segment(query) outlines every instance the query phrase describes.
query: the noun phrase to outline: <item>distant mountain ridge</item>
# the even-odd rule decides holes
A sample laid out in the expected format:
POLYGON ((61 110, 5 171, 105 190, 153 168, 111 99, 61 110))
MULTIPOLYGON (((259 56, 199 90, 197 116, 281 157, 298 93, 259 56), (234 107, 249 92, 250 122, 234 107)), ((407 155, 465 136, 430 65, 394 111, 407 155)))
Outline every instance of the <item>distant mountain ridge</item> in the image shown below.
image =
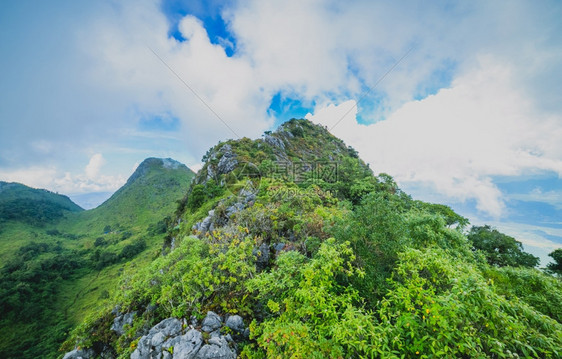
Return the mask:
POLYGON ((38 200, 49 200, 60 204, 71 211, 79 211, 83 209, 73 202, 68 196, 60 194, 44 189, 36 189, 17 182, 8 182, 0 181, 0 202, 4 202, 16 199, 26 198, 38 200))
POLYGON ((68 196, 72 199, 71 200, 86 210, 89 210, 97 207, 108 199, 113 195, 114 191, 102 191, 100 192, 92 192, 77 194, 72 194, 68 196))
POLYGON ((19 183, 0 182, 0 221, 16 220, 15 221, 27 222, 34 225, 43 225, 54 220, 59 219, 67 213, 79 212, 84 210, 72 201, 69 197, 62 195, 43 189, 35 189, 19 183))

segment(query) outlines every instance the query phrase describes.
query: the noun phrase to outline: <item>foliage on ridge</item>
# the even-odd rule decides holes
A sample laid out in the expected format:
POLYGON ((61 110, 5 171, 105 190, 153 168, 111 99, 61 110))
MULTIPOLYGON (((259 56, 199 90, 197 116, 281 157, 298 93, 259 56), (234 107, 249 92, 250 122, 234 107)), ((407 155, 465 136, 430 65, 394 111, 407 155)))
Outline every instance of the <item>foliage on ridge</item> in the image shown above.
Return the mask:
POLYGON ((180 223, 168 234, 174 238, 165 254, 144 267, 132 267, 122 276, 119 294, 112 299, 122 312, 140 312, 124 335, 117 339, 110 329, 111 308, 85 322, 63 346, 67 351, 77 343, 86 346, 108 341, 120 358, 129 357, 146 328, 167 317, 203 317, 209 309, 224 314, 240 314, 251 327, 250 338, 238 342, 238 354, 248 358, 281 357, 305 358, 342 357, 375 357, 388 358, 411 357, 519 357, 556 358, 562 354, 562 328, 558 307, 562 293, 560 281, 533 268, 505 266, 497 268, 485 248, 478 248, 464 234, 469 221, 446 206, 416 201, 400 190, 390 176, 383 174, 375 177, 354 151, 322 127, 303 120, 292 119, 259 140, 240 139, 218 144, 204 156, 204 165, 176 210, 180 223), (314 164, 337 163, 337 176, 328 179, 314 176, 314 164), (207 232, 200 232, 193 225, 206 219, 214 224, 207 232), (250 183, 255 194, 248 200, 246 188, 250 183), (285 171, 286 167, 302 170, 298 175, 285 171))

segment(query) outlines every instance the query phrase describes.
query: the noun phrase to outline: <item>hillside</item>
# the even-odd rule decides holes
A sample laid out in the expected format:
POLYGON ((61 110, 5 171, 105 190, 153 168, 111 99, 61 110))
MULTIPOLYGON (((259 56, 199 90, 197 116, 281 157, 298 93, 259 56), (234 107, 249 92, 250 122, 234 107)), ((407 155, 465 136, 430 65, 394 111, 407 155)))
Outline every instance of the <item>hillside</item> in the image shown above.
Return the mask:
POLYGON ((10 221, 15 221, 24 222, 36 226, 40 226, 52 221, 59 219, 69 212, 78 212, 83 210, 73 202, 66 196, 61 195, 42 189, 34 189, 18 183, 9 183, 0 181, 0 223, 10 221))
POLYGON ((17 183, 0 182, 0 261, 4 262, 14 255, 20 246, 36 239, 39 234, 44 232, 43 228, 71 214, 82 211, 82 209, 65 196, 41 189, 36 189, 17 183))
POLYGON ((96 209, 84 211, 65 197, 43 190, 33 190, 18 184, 3 184, 1 196, 13 207, 29 206, 31 213, 48 199, 54 208, 60 208, 62 214, 37 223, 19 218, 5 218, 0 235, 0 258, 3 258, 0 280, 0 358, 57 358, 57 350, 68 332, 109 298, 115 290, 119 276, 125 266, 148 262, 161 252, 167 226, 171 224, 170 215, 189 186, 194 173, 185 166, 171 159, 148 158, 141 163, 125 185, 108 200, 96 209))
POLYGON ((468 220, 445 206, 415 200, 400 190, 389 175, 375 176, 354 150, 322 128, 305 120, 291 120, 258 140, 242 139, 220 143, 205 154, 204 164, 175 212, 174 226, 169 228, 166 250, 149 263, 128 268, 120 278, 119 290, 72 334, 62 347, 68 357, 166 358, 267 358, 358 358, 519 357, 558 358, 562 355, 562 283, 558 278, 535 269, 536 258, 524 253, 519 242, 484 225, 467 232, 468 220))

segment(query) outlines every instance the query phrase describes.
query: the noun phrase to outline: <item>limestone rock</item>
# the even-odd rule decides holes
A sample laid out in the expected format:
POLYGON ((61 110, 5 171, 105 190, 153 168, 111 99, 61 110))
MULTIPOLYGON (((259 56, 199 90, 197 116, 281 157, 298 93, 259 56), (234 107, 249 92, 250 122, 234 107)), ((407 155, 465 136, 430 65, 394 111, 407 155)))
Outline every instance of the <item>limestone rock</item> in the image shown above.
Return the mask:
POLYGON ((236 359, 236 353, 229 347, 228 343, 224 337, 219 338, 211 338, 208 344, 203 345, 197 354, 195 358, 200 359, 236 359))
POLYGON ((114 320, 114 322, 112 326, 111 325, 111 330, 115 331, 119 336, 123 335, 125 333, 124 326, 127 325, 132 325, 134 317, 136 314, 136 312, 132 312, 130 313, 126 313, 122 315, 117 316, 114 320))
POLYGON ((198 331, 194 329, 191 329, 184 335, 180 337, 180 341, 174 346, 173 353, 173 359, 190 359, 195 358, 201 347, 203 342, 202 334, 198 331))
POLYGON ((222 321, 220 317, 214 312, 213 311, 209 311, 203 321, 201 330, 202 330, 206 332, 212 332, 221 327, 222 321))
POLYGON ((131 359, 151 359, 156 358, 160 359, 162 356, 162 348, 168 348, 174 345, 176 342, 170 342, 169 338, 177 337, 181 332, 182 326, 181 321, 175 318, 169 318, 162 321, 150 329, 149 333, 140 338, 137 344, 137 347, 131 355, 131 359))
POLYGON ((238 315, 233 315, 228 317, 225 324, 227 327, 236 332, 241 333, 244 331, 244 323, 242 317, 238 315))
POLYGON ((223 154, 217 166, 217 170, 219 174, 225 174, 229 173, 236 168, 238 162, 236 158, 236 154, 232 151, 232 147, 228 144, 226 144, 220 149, 223 154))
POLYGON ((64 355, 63 359, 87 359, 94 358, 95 354, 94 350, 90 349, 73 349, 75 350, 69 352, 64 355))

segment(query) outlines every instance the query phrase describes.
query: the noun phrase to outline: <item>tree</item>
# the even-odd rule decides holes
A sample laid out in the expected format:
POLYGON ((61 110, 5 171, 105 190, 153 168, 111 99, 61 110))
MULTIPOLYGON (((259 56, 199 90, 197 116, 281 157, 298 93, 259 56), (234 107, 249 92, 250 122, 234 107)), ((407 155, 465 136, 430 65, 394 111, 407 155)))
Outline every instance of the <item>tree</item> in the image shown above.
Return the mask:
POLYGON ((556 263, 550 263, 547 265, 547 269, 560 276, 562 276, 562 248, 559 248, 550 253, 549 256, 553 258, 555 262, 556 263))
POLYGON ((199 184, 192 186, 192 190, 188 198, 187 205, 192 211, 194 211, 200 207, 205 201, 206 194, 205 193, 205 189, 204 185, 200 184, 199 184))
POLYGON ((483 252, 489 264, 500 267, 507 266, 518 266, 533 267, 537 266, 539 262, 539 258, 523 251, 522 243, 509 236, 504 234, 486 225, 484 226, 473 226, 470 231, 467 237, 472 244, 473 248, 483 252))
POLYGON ((447 227, 463 229, 470 223, 468 219, 456 213, 448 206, 442 204, 438 204, 428 203, 420 201, 415 201, 415 205, 430 212, 441 216, 445 220, 447 227))
POLYGON ((408 242, 406 228, 405 218, 401 213, 399 197, 381 192, 373 192, 365 195, 360 204, 347 216, 332 229, 332 234, 340 240, 349 240, 356 256, 356 263, 366 274, 364 278, 351 278, 352 285, 360 292, 369 304, 374 305, 384 294, 387 290, 387 280, 390 276, 398 256, 408 242))
POLYGON ((106 245, 106 243, 104 239, 105 238, 99 237, 94 241, 94 246, 97 247, 106 245))

